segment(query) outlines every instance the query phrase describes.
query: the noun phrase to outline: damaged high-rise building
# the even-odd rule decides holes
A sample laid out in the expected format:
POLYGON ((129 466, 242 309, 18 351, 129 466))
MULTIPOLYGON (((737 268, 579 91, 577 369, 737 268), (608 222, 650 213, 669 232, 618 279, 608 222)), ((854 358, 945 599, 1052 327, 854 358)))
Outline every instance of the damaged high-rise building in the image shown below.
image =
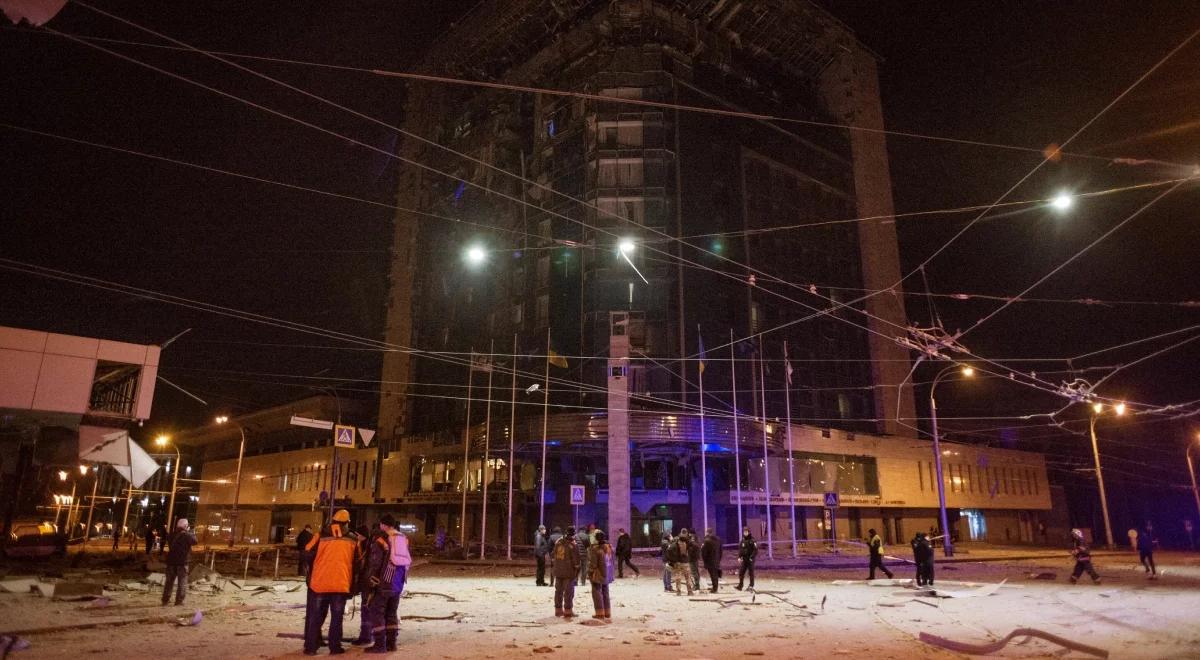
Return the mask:
POLYGON ((375 503, 397 510, 431 533, 503 543, 509 527, 509 486, 515 542, 526 543, 537 522, 627 527, 641 545, 672 528, 710 524, 729 539, 741 522, 786 538, 829 534, 820 495, 840 491, 850 520, 932 520, 937 495, 923 469, 929 453, 895 437, 914 417, 907 351, 894 341, 906 327, 875 57, 836 18, 804 0, 485 0, 443 35, 425 56, 418 74, 452 80, 409 80, 405 116, 402 168, 390 274, 386 340, 398 349, 385 354, 379 426, 382 473, 375 503), (584 504, 572 509, 570 485, 583 485, 584 504), (887 476, 887 465, 904 461, 913 474, 887 476), (701 377, 707 423, 699 423, 701 377), (800 502, 800 519, 791 518, 791 502, 800 502))

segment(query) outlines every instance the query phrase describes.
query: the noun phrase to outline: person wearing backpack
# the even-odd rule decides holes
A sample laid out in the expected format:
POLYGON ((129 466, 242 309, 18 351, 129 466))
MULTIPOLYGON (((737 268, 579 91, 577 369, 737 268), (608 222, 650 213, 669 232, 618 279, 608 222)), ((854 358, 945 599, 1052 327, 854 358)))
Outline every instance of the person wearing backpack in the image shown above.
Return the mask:
POLYGON ((595 612, 593 618, 611 622, 610 586, 614 578, 615 552, 603 531, 597 530, 594 536, 596 542, 589 547, 589 579, 591 583, 591 591, 595 612))
POLYGON ((877 533, 875 529, 868 529, 868 536, 869 562, 869 575, 868 580, 875 580, 875 572, 877 568, 883 572, 889 579, 893 577, 893 573, 883 565, 883 542, 881 538, 877 533))
POLYGON ((373 646, 364 649, 366 653, 385 653, 396 650, 399 626, 398 619, 398 604, 406 583, 407 572, 412 563, 407 537, 398 531, 395 519, 388 513, 379 520, 378 531, 373 534, 369 544, 368 569, 370 590, 364 593, 364 616, 369 618, 372 626, 373 646))
POLYGON ((682 533, 671 542, 666 555, 670 565, 670 570, 674 587, 674 592, 677 596, 682 594, 681 585, 686 585, 688 596, 693 595, 693 587, 688 562, 689 545, 686 537, 682 533))
POLYGON ((562 529, 556 525, 548 538, 548 549, 550 566, 549 577, 549 586, 554 587, 556 582, 553 564, 553 551, 558 542, 563 536, 562 529))
POLYGON ((552 573, 555 578, 555 592, 554 597, 555 615, 559 617, 574 618, 573 603, 575 587, 575 578, 579 574, 581 563, 576 540, 576 531, 574 527, 568 527, 566 535, 562 536, 555 544, 552 554, 553 562, 552 573))

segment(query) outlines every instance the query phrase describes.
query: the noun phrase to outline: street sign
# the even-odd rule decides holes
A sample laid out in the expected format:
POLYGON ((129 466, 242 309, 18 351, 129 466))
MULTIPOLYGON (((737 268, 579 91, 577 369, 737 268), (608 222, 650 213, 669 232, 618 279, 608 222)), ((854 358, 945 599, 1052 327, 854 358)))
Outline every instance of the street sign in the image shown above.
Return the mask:
POLYGON ((359 434, 363 441, 364 447, 369 447, 370 443, 375 435, 375 431, 370 429, 359 428, 358 430, 359 434))
POLYGON ((584 485, 570 485, 570 503, 574 506, 585 505, 585 496, 586 490, 584 485))
POLYGON ((824 506, 830 508, 839 508, 839 494, 836 492, 824 492, 824 506))
POLYGON ((355 427, 351 426, 337 425, 335 428, 334 442, 335 446, 351 448, 355 446, 354 436, 355 432, 355 427))
POLYGON ((328 430, 332 429, 335 425, 332 421, 309 418, 297 416, 292 416, 290 420, 291 425, 328 430))

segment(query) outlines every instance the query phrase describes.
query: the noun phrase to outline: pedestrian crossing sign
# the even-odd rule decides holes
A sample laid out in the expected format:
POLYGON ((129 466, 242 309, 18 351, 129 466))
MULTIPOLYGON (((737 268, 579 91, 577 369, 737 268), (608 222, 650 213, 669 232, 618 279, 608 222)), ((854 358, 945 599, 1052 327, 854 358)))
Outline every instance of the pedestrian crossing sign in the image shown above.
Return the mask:
POLYGON ((586 490, 584 485, 570 485, 570 499, 572 505, 577 506, 585 504, 585 496, 586 490))
POLYGON ((335 428, 335 446, 342 447, 352 448, 356 445, 354 439, 355 433, 355 426, 349 426, 337 425, 335 428))
POLYGON ((839 508, 839 494, 836 492, 824 492, 824 506, 830 508, 839 508))

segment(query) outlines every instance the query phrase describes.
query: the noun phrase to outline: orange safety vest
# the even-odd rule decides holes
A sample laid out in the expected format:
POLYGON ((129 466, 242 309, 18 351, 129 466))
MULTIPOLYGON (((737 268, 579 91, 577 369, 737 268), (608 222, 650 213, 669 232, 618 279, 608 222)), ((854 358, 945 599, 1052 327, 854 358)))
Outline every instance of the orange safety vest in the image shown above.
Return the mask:
POLYGON ((330 528, 330 536, 314 537, 305 550, 311 551, 316 546, 316 554, 311 571, 309 587, 315 593, 350 593, 354 558, 358 547, 353 539, 343 536, 341 526, 334 523, 330 528))

